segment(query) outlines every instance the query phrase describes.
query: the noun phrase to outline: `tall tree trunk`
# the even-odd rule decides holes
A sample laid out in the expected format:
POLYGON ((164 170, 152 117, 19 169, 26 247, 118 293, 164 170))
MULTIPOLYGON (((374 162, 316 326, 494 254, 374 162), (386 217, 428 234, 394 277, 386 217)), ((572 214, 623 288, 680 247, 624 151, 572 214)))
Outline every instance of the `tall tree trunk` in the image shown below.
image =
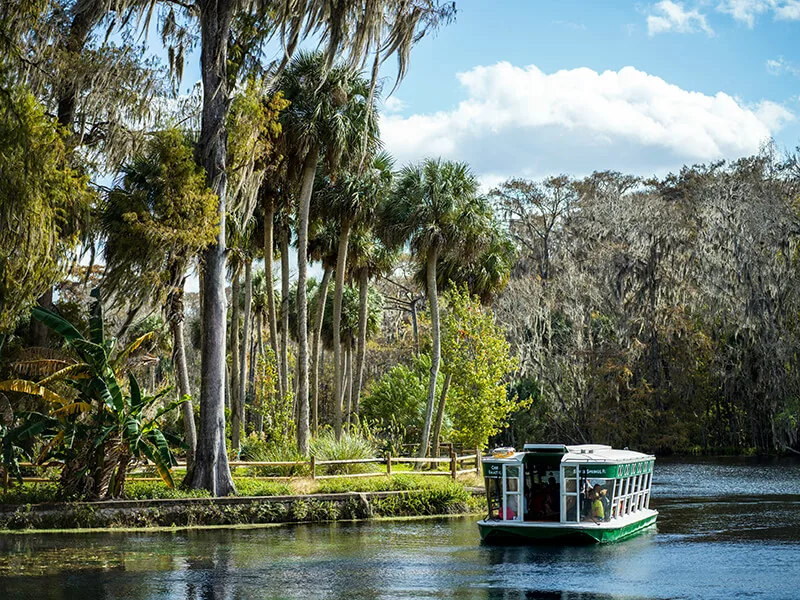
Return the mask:
POLYGON ((283 397, 290 393, 289 382, 288 352, 289 338, 289 312, 290 292, 289 239, 290 233, 288 223, 284 222, 282 226, 280 243, 281 257, 281 326, 281 337, 280 360, 279 366, 280 372, 280 385, 279 389, 282 390, 283 397))
POLYGON ((353 353, 352 342, 349 335, 345 347, 345 362, 344 375, 345 383, 344 387, 345 391, 345 395, 346 409, 344 422, 347 424, 349 431, 353 413, 353 380, 352 357, 353 353))
POLYGON ((310 205, 319 154, 318 148, 315 143, 310 150, 303 167, 302 182, 298 212, 297 235, 298 264, 297 303, 298 350, 297 361, 297 389, 298 415, 297 438, 298 451, 305 456, 309 453, 310 436, 309 415, 309 396, 308 391, 309 377, 308 337, 307 314, 307 258, 308 232, 310 205))
MULTIPOLYGON (((32 318, 30 321, 29 332, 30 330, 30 342, 32 346, 41 347, 47 347, 49 340, 49 327, 37 319, 32 318)), ((53 290, 52 285, 47 291, 38 298, 37 302, 38 306, 53 311, 53 290)))
POLYGON ((342 223, 340 230, 336 269, 332 328, 333 332, 334 362, 334 397, 335 401, 334 412, 334 431, 336 439, 340 440, 342 429, 342 412, 343 382, 341 344, 341 321, 342 303, 348 244, 351 225, 350 219, 345 219, 342 223))
POLYGON ((438 246, 434 245, 428 252, 426 272, 428 292, 431 313, 432 343, 430 379, 422 437, 418 457, 426 457, 429 444, 433 409, 434 405, 437 379, 440 362, 440 350, 441 346, 438 299, 436 280, 436 264, 439 252, 438 246))
POLYGON ((227 134, 225 124, 229 110, 229 93, 227 79, 227 48, 234 3, 227 2, 219 3, 209 0, 200 0, 201 49, 201 68, 204 92, 201 133, 198 152, 212 191, 218 195, 219 232, 215 241, 204 253, 205 263, 202 348, 201 361, 200 428, 194 469, 187 474, 188 487, 208 489, 213 496, 224 496, 235 492, 226 452, 224 405, 226 331, 225 258, 226 243, 225 232, 227 180, 226 171, 227 134))
POLYGON ((417 305, 418 299, 416 298, 410 302, 411 309, 412 321, 413 332, 415 345, 415 355, 419 356, 420 352, 420 348, 419 329, 418 324, 417 305))
MULTIPOLYGON (((264 247, 265 275, 267 286, 267 301, 270 342, 276 364, 276 369, 280 372, 279 361, 279 349, 277 327, 277 318, 275 302, 275 293, 273 276, 274 218, 275 212, 274 195, 264 193, 264 247)), ((283 381, 278 377, 278 392, 281 399, 286 395, 283 386, 283 381)))
POLYGON ((239 387, 238 397, 239 403, 239 419, 243 428, 246 421, 245 407, 247 395, 248 369, 248 360, 250 348, 250 330, 252 315, 252 259, 248 259, 245 263, 245 295, 244 318, 241 347, 239 387))
POLYGON ((358 416, 366 350, 367 325, 368 311, 368 291, 369 279, 367 269, 361 268, 359 274, 359 309, 358 332, 356 364, 354 379, 354 401, 353 412, 355 416, 358 416))
MULTIPOLYGON (((258 354, 265 360, 263 339, 264 315, 261 311, 258 314, 258 354)), ((258 434, 263 433, 263 406, 259 404, 254 412, 254 427, 258 434)), ((255 389, 255 367, 257 363, 257 359, 254 358, 251 365, 251 373, 253 374, 251 378, 251 386, 253 390, 253 397, 256 398, 255 389)))
POLYGON ((240 382, 240 343, 239 332, 240 310, 239 304, 240 288, 241 263, 237 263, 234 269, 231 290, 231 298, 230 351, 231 356, 230 377, 231 434, 231 442, 232 450, 238 453, 240 449, 241 413, 240 382))
POLYGON ((196 428, 195 424, 192 397, 185 351, 184 328, 185 315, 183 300, 184 291, 181 286, 173 290, 168 299, 168 321, 170 322, 173 336, 173 363, 177 372, 178 391, 180 398, 189 397, 188 401, 181 405, 184 422, 184 430, 187 447, 187 468, 190 472, 193 466, 197 442, 196 428))
MULTIPOLYGON (((244 408, 243 423, 245 424, 244 431, 247 432, 247 423, 251 423, 251 429, 254 430, 256 424, 254 416, 255 414, 252 409, 254 395, 255 381, 255 373, 257 358, 259 352, 259 348, 257 336, 251 333, 250 338, 250 347, 248 355, 248 371, 247 375, 244 399, 244 408)), ((257 317, 254 313, 251 320, 251 329, 254 331, 258 325, 257 321, 257 317)))
POLYGON ((312 356, 311 389, 312 400, 311 405, 312 412, 311 421, 312 432, 316 433, 318 428, 319 402, 319 379, 321 344, 321 334, 327 295, 332 273, 331 267, 325 266, 323 277, 318 292, 318 299, 315 311, 315 320, 312 333, 312 356))
POLYGON ((433 456, 439 457, 440 453, 439 451, 440 435, 443 421, 446 399, 452 377, 451 373, 448 372, 445 377, 440 397, 433 434, 432 439, 433 456))

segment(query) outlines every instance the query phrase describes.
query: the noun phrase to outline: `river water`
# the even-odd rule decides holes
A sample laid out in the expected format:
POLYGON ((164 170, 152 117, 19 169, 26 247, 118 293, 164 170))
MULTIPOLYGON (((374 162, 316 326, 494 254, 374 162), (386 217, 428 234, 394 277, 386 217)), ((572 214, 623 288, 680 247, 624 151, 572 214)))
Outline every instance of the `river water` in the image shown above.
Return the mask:
POLYGON ((474 518, 327 524, 241 529, 127 533, 18 535, 0 536, 0 599, 212 599, 425 598, 511 600, 739 599, 797 600, 800 596, 800 462, 789 460, 739 460, 657 461, 651 505, 660 511, 657 528, 619 544, 565 547, 481 546, 474 518))

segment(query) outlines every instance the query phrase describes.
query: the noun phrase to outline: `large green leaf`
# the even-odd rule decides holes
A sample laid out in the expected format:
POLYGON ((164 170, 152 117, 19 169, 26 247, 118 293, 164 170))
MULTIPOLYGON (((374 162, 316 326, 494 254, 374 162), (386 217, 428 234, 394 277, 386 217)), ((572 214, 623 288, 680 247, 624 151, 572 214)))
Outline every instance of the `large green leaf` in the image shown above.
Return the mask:
POLYGON ((125 403, 123 395, 115 376, 114 372, 109 368, 105 372, 106 377, 105 380, 113 400, 115 410, 118 417, 123 413, 125 407, 125 403))
POLYGON ((90 388, 95 395, 114 415, 119 416, 122 412, 123 406, 117 405, 105 380, 99 377, 94 377, 90 384, 90 388))
POLYGON ((50 311, 40 307, 34 307, 32 310, 32 316, 64 337, 67 342, 72 342, 79 339, 84 339, 83 335, 70 323, 60 316, 50 311))
POLYGON ((84 361, 90 364, 98 372, 102 371, 107 363, 108 356, 104 347, 81 338, 73 340, 69 343, 78 353, 84 361))
POLYGON ((23 393, 38 396, 51 403, 61 405, 69 404, 69 401, 58 394, 41 385, 25 380, 7 380, 0 383, 0 391, 9 391, 23 393))
POLYGON ((129 380, 131 395, 131 412, 135 414, 140 411, 140 410, 144 404, 144 400, 138 383, 132 371, 129 375, 129 380))
POLYGON ((169 488, 174 488, 174 481, 170 469, 170 463, 163 460, 163 458, 157 448, 146 443, 141 444, 141 450, 150 461, 155 465, 158 472, 164 482, 166 483, 169 488))

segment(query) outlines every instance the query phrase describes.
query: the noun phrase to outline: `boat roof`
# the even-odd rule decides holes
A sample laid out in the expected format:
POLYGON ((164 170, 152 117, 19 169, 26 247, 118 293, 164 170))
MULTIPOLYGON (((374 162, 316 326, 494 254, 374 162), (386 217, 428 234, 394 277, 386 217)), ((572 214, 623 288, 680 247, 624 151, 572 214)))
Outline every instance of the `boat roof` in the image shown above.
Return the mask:
POLYGON ((485 460, 500 461, 521 462, 526 455, 533 454, 555 457, 560 457, 560 462, 583 464, 595 463, 600 464, 618 464, 650 460, 654 460, 654 456, 626 449, 620 450, 607 445, 595 444, 569 445, 555 444, 525 444, 522 452, 515 452, 511 455, 497 458, 487 456, 485 460))

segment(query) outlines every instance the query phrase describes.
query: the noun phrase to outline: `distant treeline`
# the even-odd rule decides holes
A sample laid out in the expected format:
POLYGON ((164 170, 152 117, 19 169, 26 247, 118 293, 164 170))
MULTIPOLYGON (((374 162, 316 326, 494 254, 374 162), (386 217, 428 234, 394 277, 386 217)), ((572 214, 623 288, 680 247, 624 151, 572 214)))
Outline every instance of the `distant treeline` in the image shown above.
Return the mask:
POLYGON ((759 155, 737 161, 689 167, 664 179, 645 180, 605 171, 577 181, 561 176, 538 182, 510 180, 492 192, 522 252, 509 285, 493 306, 520 358, 520 373, 511 393, 534 398, 530 408, 516 414, 502 441, 591 441, 658 451, 774 451, 797 446, 800 399, 798 244, 800 237, 800 168, 797 157, 779 158, 768 148, 759 155))

